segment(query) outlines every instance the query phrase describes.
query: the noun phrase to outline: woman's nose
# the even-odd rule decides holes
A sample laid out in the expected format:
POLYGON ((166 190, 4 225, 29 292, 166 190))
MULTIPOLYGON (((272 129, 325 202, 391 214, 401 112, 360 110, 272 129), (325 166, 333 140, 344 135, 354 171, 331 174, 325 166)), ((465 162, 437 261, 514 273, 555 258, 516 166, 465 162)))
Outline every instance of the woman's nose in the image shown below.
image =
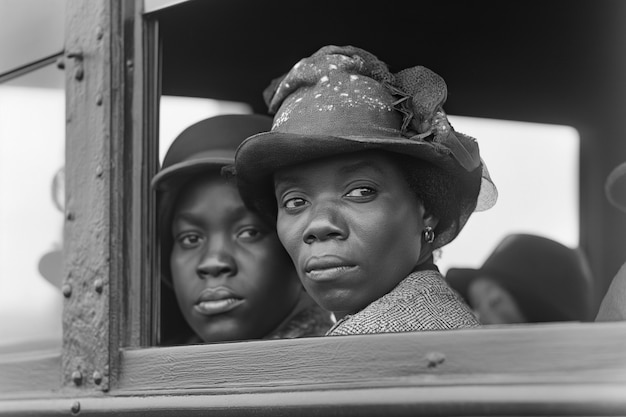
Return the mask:
POLYGON ((237 272, 237 265, 231 249, 222 239, 215 239, 209 243, 208 247, 197 267, 197 273, 201 278, 222 277, 234 276, 237 272))
POLYGON ((323 241, 332 239, 345 240, 348 236, 348 228, 343 214, 337 204, 331 203, 315 204, 311 207, 308 222, 303 234, 303 239, 305 243, 309 244, 315 241, 323 241))

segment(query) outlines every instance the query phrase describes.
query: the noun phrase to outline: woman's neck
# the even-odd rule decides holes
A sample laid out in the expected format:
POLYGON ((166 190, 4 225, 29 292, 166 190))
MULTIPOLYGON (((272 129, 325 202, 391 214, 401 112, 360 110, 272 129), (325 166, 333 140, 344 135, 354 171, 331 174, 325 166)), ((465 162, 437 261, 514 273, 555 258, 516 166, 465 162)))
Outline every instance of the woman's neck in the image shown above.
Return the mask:
POLYGON ((434 264, 434 260, 432 252, 428 252, 423 254, 420 258, 415 266, 412 271, 413 272, 424 270, 432 270, 439 271, 438 267, 434 264))

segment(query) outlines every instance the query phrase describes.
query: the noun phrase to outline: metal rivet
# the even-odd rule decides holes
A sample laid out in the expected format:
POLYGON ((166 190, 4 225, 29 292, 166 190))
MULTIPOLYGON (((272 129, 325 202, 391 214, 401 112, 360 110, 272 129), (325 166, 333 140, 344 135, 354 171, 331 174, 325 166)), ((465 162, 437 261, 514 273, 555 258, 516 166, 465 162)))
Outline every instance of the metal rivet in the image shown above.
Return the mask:
POLYGON ((81 385, 83 377, 81 372, 77 370, 72 373, 72 379, 75 385, 81 385))
POLYGON ((133 61, 129 59, 129 60, 126 61, 126 64, 129 69, 132 69, 134 65, 133 61))
POLYGON ((82 52, 80 51, 74 51, 76 52, 71 52, 67 54, 67 58, 73 59, 75 62, 75 66, 74 75, 75 79, 79 81, 83 79, 84 75, 83 60, 84 57, 82 52))
POLYGON ((101 385, 99 384, 101 383, 103 378, 101 373, 98 371, 94 371, 93 376, 94 383, 97 385, 101 385))
POLYGON ((62 287, 62 292, 65 297, 68 298, 71 296, 72 292, 72 288, 70 284, 64 284, 62 287))
POLYGON ((100 40, 102 39, 104 34, 103 33, 102 28, 98 26, 96 32, 97 39, 100 40))
POLYGON ((98 293, 102 293, 103 289, 103 283, 102 279, 98 278, 94 281, 94 287, 96 292, 98 293))
POLYGON ((96 103, 98 106, 102 105, 103 101, 103 98, 101 94, 97 94, 96 99, 96 103))
POLYGON ((103 174, 103 170, 101 166, 99 164, 96 168, 96 175, 97 177, 101 177, 103 174))
POLYGON ((82 67, 77 67, 74 72, 74 76, 76 80, 81 81, 84 77, 84 71, 82 67))
POLYGON ((431 352, 426 355, 427 363, 428 361, 428 367, 431 368, 435 367, 439 365, 445 361, 445 356, 443 353, 437 352, 431 352))
POLYGON ((72 414, 78 414, 80 411, 80 402, 76 401, 71 405, 71 410, 72 414))

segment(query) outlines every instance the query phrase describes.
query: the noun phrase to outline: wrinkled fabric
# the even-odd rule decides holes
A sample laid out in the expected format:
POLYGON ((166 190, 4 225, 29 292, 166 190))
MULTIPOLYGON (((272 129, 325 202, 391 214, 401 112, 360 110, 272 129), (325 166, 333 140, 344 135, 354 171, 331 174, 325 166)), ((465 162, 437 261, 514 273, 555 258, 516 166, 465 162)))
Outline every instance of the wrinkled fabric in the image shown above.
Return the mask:
POLYGON ((429 143, 443 153, 450 154, 469 173, 482 164, 475 139, 454 131, 442 107, 447 99, 447 86, 442 77, 425 67, 417 66, 392 74, 385 63, 367 51, 351 46, 340 47, 331 45, 322 48, 310 57, 301 60, 283 78, 273 81, 264 94, 270 114, 276 113, 272 131, 294 131, 290 126, 280 126, 294 117, 298 133, 321 134, 325 133, 336 136, 403 137, 429 143), (311 118, 321 112, 329 119, 322 122, 311 118), (400 113, 403 119, 400 124, 395 119, 400 113), (337 123, 333 123, 332 114, 336 114, 337 123))
POLYGON ((346 316, 340 320, 328 331, 327 336, 403 332, 439 330, 446 330, 477 327, 481 325, 471 310, 455 291, 449 287, 440 273, 435 270, 422 270, 411 273, 391 291, 355 314, 346 316))

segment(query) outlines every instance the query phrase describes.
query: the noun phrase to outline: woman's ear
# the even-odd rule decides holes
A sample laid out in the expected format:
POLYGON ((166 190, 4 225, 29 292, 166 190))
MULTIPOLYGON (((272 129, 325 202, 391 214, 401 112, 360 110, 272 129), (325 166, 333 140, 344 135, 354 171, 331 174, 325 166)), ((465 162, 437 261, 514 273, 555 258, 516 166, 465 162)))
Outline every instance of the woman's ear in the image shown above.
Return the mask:
POLYGON ((423 218, 423 222, 425 227, 430 227, 435 230, 439 222, 439 218, 432 214, 428 212, 425 212, 423 218))

